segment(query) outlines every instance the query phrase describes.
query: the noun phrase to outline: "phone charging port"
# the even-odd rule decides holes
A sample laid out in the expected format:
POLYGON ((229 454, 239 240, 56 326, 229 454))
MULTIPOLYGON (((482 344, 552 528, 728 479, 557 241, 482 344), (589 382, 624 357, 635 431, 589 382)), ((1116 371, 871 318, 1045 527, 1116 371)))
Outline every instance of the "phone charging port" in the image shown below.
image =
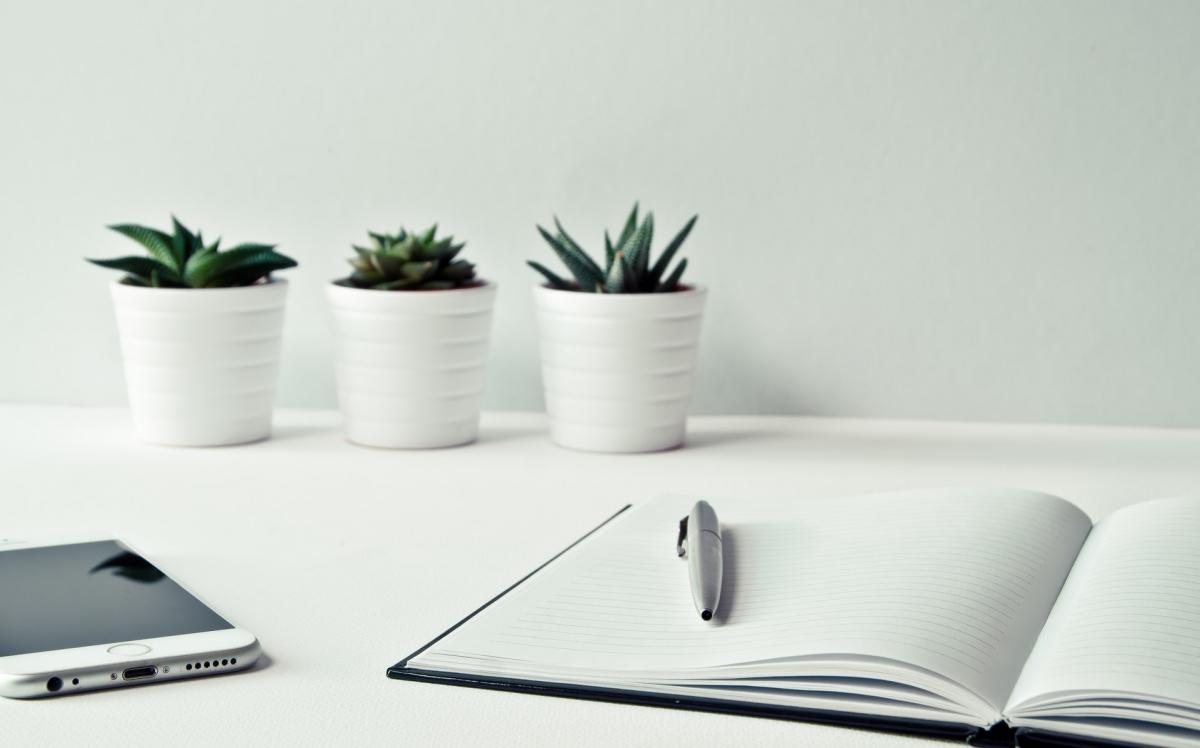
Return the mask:
POLYGON ((124 680, 133 680, 154 677, 157 673, 157 666, 141 666, 139 667, 133 667, 125 669, 122 676, 124 680))

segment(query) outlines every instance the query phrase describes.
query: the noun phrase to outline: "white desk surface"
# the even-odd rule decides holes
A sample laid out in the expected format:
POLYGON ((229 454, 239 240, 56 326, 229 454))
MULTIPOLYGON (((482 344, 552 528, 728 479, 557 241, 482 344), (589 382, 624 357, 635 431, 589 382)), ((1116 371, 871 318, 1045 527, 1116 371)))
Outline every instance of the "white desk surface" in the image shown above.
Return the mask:
POLYGON ((663 454, 621 456, 574 453, 549 444, 541 414, 485 413, 480 442, 451 450, 412 452, 360 449, 342 440, 335 411, 282 411, 272 440, 247 446, 210 449, 158 448, 134 441, 125 410, 0 405, 0 529, 7 534, 103 528, 129 540, 259 638, 270 660, 249 673, 31 702, 0 700, 0 742, 9 745, 148 745, 227 742, 272 745, 400 744, 595 745, 806 745, 839 747, 931 745, 926 741, 842 728, 533 696, 388 680, 384 671, 622 506, 661 492, 690 492, 709 496, 776 495, 806 498, 882 490, 951 485, 1009 485, 1040 489, 1071 499, 1097 519, 1126 503, 1165 495, 1200 494, 1200 431, 754 417, 694 417, 687 447, 663 454))

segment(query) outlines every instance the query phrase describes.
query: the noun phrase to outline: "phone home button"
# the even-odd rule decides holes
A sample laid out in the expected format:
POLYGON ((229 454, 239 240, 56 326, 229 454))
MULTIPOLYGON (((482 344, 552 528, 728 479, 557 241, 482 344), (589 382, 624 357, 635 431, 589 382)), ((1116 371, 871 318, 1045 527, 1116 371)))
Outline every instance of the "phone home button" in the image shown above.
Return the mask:
POLYGON ((125 643, 112 646, 106 650, 111 654, 129 657, 144 655, 151 651, 151 647, 138 643, 125 643))

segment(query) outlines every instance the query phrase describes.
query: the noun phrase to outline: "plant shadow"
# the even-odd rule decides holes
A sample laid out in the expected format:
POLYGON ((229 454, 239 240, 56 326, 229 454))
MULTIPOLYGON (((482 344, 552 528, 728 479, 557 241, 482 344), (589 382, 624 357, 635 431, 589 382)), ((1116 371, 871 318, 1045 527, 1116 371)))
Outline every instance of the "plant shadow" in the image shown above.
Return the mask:
POLYGON ((544 438, 549 441, 548 428, 521 426, 514 426, 510 427, 481 425, 477 438, 475 443, 485 444, 525 440, 535 438, 544 438))
POLYGON ((282 425, 274 427, 270 436, 265 441, 304 441, 322 439, 329 436, 340 434, 341 426, 282 425))

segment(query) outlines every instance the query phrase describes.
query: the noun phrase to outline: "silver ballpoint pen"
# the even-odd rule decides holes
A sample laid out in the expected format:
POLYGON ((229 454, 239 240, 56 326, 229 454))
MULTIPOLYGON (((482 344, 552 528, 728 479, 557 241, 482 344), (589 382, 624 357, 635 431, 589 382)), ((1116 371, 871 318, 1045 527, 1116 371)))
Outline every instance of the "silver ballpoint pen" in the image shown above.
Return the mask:
POLYGON ((705 500, 696 502, 689 515, 680 520, 676 554, 687 559, 693 600, 701 618, 710 622, 719 604, 723 573, 723 553, 720 524, 715 511, 705 500))

